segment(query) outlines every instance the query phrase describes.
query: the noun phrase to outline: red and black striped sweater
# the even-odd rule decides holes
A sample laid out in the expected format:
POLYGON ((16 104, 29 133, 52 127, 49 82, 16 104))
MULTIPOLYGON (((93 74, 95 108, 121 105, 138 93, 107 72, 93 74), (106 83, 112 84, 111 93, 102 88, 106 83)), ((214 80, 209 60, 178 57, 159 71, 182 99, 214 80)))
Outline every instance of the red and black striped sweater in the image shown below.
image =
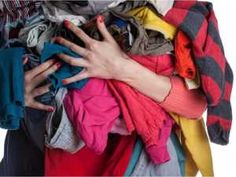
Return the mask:
POLYGON ((230 130, 232 121, 232 113, 230 99, 233 80, 233 73, 225 57, 223 47, 219 33, 218 28, 217 20, 214 13, 212 4, 208 2, 200 2, 195 0, 193 1, 176 1, 172 9, 170 9, 164 18, 168 22, 172 24, 185 33, 191 41, 191 45, 193 57, 201 78, 201 86, 206 96, 208 104, 207 119, 207 127, 209 136, 212 142, 223 145, 228 143, 230 130))

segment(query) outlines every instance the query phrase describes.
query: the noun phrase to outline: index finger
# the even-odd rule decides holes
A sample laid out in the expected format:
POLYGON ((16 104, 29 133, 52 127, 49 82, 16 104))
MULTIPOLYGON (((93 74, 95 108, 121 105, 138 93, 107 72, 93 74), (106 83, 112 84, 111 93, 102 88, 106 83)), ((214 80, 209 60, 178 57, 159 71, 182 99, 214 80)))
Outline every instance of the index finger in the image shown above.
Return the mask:
POLYGON ((30 79, 31 79, 38 75, 46 70, 54 64, 56 60, 55 59, 51 59, 43 63, 31 70, 26 72, 27 76, 28 74, 30 79))
POLYGON ((88 36, 84 31, 69 21, 67 20, 65 20, 64 23, 65 27, 72 31, 75 35, 81 39, 85 44, 89 44, 94 40, 88 36))

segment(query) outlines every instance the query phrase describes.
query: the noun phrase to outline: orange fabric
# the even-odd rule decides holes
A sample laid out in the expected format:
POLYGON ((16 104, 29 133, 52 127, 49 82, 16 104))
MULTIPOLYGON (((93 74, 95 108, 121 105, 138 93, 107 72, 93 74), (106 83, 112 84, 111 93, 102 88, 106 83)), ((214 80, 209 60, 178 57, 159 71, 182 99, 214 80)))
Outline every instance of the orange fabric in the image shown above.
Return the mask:
POLYGON ((175 39, 175 46, 176 64, 176 70, 180 76, 184 77, 182 78, 195 79, 196 75, 196 67, 195 67, 191 53, 191 43, 190 41, 185 34, 181 31, 179 31, 175 39))

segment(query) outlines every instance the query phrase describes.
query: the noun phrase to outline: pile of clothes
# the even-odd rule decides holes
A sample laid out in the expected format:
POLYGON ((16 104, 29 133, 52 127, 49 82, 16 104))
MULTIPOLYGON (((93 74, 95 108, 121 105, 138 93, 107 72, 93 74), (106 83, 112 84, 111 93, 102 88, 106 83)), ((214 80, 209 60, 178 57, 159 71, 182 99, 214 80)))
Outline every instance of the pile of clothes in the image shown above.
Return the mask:
POLYGON ((97 1, 93 0, 73 1, 41 1, 1 0, 0 5, 0 82, 3 83, 0 89, 0 127, 8 130, 5 142, 4 156, 0 165, 0 175, 13 176, 17 175, 28 176, 55 176, 73 175, 81 176, 195 176, 199 170, 203 176, 214 176, 211 153, 208 136, 212 142, 223 145, 228 144, 232 118, 230 99, 233 79, 233 73, 225 57, 212 4, 208 2, 163 0, 111 0, 97 1), (103 15, 107 28, 121 48, 132 59, 157 74, 166 76, 171 78, 172 88, 168 96, 160 103, 154 101, 123 82, 93 78, 86 79, 67 85, 62 85, 62 80, 81 72, 83 68, 75 67, 65 63, 59 70, 49 76, 43 84, 51 83, 50 92, 36 98, 41 103, 54 106, 56 110, 50 113, 25 107, 24 98, 24 73, 34 68, 51 58, 56 58, 56 55, 62 53, 79 58, 79 56, 68 48, 52 42, 53 37, 60 36, 84 47, 84 43, 63 25, 63 20, 68 20, 84 30, 91 37, 97 40, 103 40, 96 26, 96 15, 103 15), (207 131, 201 114, 207 109, 207 131), (190 108, 182 107, 182 102, 187 102, 190 108), (23 64, 24 57, 28 57, 28 62, 23 64), (186 101, 186 93, 189 94, 186 101))

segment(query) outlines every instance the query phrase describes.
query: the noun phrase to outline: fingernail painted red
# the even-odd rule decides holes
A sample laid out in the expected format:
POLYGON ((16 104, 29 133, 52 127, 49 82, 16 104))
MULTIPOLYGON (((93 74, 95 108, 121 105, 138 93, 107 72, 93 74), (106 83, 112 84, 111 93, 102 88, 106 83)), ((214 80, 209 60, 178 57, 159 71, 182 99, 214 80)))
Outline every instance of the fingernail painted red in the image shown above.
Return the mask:
POLYGON ((48 110, 49 112, 53 112, 54 110, 54 108, 48 108, 48 110))
POLYGON ((62 80, 62 84, 65 85, 67 84, 67 81, 66 80, 62 80))
POLYGON ((70 25, 70 21, 66 20, 64 20, 63 23, 65 27, 68 27, 70 25))
POLYGON ((63 63, 59 62, 57 63, 56 64, 57 68, 59 68, 63 65, 61 64, 63 63))
POLYGON ((104 21, 104 16, 100 15, 97 17, 97 18, 100 23, 103 23, 104 21))

